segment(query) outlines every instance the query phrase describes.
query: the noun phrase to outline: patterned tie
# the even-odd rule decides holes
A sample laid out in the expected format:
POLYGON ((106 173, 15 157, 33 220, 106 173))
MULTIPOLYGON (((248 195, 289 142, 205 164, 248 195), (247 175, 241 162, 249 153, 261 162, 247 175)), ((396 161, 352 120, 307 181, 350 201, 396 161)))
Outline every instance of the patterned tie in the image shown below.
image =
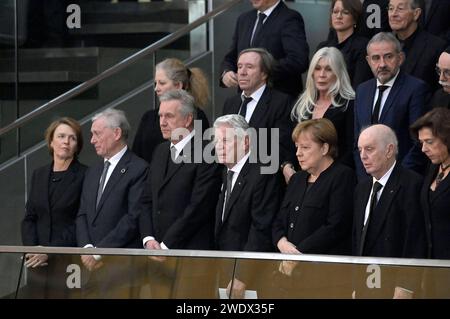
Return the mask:
POLYGON ((362 256, 364 248, 365 240, 367 232, 368 227, 375 208, 377 204, 378 200, 377 194, 381 189, 384 186, 377 181, 373 184, 373 188, 369 206, 369 214, 365 223, 363 227, 361 238, 360 253, 359 255, 362 256))
POLYGON ((105 184, 105 182, 110 163, 109 161, 105 161, 104 164, 104 166, 100 180, 97 194, 96 207, 97 208, 101 198, 105 184))
POLYGON ((379 118, 382 98, 383 96, 383 92, 390 86, 380 85, 378 88, 378 97, 373 110, 371 122, 373 124, 378 124, 379 122, 379 118))

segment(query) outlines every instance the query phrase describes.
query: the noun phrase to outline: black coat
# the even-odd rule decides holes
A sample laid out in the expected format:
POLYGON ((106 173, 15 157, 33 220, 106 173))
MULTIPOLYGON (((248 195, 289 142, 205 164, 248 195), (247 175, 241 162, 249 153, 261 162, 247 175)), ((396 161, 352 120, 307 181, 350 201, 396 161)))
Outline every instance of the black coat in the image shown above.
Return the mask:
MULTIPOLYGON (((402 167, 398 162, 392 172, 383 190, 373 214, 370 218, 370 222, 365 239, 363 256, 417 258, 424 258, 426 249, 425 230, 423 214, 420 208, 419 197, 422 181, 421 175, 402 167)), ((355 199, 353 233, 353 254, 358 256, 361 246, 361 237, 365 212, 372 186, 372 179, 371 177, 358 184, 355 193, 355 199)))
POLYGON ((278 211, 281 195, 279 186, 277 176, 272 174, 261 174, 261 165, 247 162, 240 172, 231 193, 230 200, 224 213, 223 211, 224 198, 226 189, 225 185, 226 181, 226 167, 224 170, 223 179, 224 183, 221 191, 216 209, 215 236, 216 248, 219 250, 242 251, 258 251, 267 252, 274 251, 271 238, 272 224, 274 218, 278 211), (224 214, 224 218, 222 222, 222 213, 224 214))
MULTIPOLYGON (((277 63, 274 69, 272 81, 275 88, 290 95, 294 98, 298 96, 303 90, 302 79, 302 75, 308 68, 309 61, 308 57, 309 53, 309 47, 307 43, 303 19, 300 13, 294 10, 290 9, 281 1, 264 23, 259 36, 254 40, 253 47, 262 47, 272 54, 277 63)), ((257 10, 251 10, 240 15, 237 21, 231 47, 225 56, 221 66, 221 75, 225 71, 236 71, 238 56, 241 51, 250 47, 250 42, 253 30, 257 17, 257 10)))
POLYGON ((437 175, 439 167, 438 165, 431 165, 425 178, 420 197, 421 205, 425 218, 428 242, 428 257, 440 259, 450 259, 450 179, 448 175, 444 180, 443 179, 435 190, 431 196, 430 193, 430 187, 437 175))
POLYGON ((35 246, 33 245, 52 246, 76 246, 75 221, 78 210, 79 209, 82 186, 87 167, 76 160, 73 160, 55 192, 53 198, 57 198, 55 202, 51 203, 49 196, 49 184, 53 163, 42 167, 35 170, 32 177, 30 191, 26 207, 26 213, 22 225, 22 240, 24 245, 35 246))
POLYGON ((316 181, 312 184, 306 193, 309 174, 302 170, 292 176, 282 203, 280 211, 273 225, 273 238, 275 246, 284 235, 302 253, 321 254, 350 254, 351 248, 352 208, 352 192, 356 183, 356 178, 354 172, 346 166, 334 162, 329 168, 322 172, 316 181))
MULTIPOLYGON (((219 165, 214 163, 208 164, 203 161, 199 163, 191 162, 174 163, 169 170, 168 164, 170 160, 170 142, 166 142, 159 145, 155 150, 155 154, 151 163, 149 177, 146 184, 143 199, 145 210, 140 219, 140 231, 142 239, 148 236, 154 237, 158 242, 163 242, 169 249, 212 249, 214 245, 214 213, 220 191, 221 179, 221 173, 219 165), (168 173, 164 174, 167 166, 168 173)), ((180 156, 186 157, 190 148, 190 154, 194 154, 195 140, 195 135, 190 142, 185 146, 180 156)))
POLYGON ((438 107, 442 107, 450 109, 450 93, 445 92, 442 88, 435 92, 431 100, 430 105, 430 109, 433 108, 438 107))

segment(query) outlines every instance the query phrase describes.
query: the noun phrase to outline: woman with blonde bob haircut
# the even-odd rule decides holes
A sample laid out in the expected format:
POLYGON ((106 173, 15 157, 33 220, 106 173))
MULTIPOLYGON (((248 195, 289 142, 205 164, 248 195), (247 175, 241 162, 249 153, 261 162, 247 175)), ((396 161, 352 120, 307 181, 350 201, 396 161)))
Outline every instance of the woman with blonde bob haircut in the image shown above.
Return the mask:
MULTIPOLYGON (((301 95, 295 104, 291 112, 292 119, 301 122, 312 119, 326 118, 332 122, 337 131, 339 151, 338 161, 350 167, 354 166, 352 157, 353 137, 353 102, 355 97, 355 93, 351 85, 342 54, 338 49, 331 47, 325 47, 316 52, 312 59, 307 75, 305 91, 301 95)), ((287 181, 295 171, 293 165, 283 164, 283 173, 287 181)))

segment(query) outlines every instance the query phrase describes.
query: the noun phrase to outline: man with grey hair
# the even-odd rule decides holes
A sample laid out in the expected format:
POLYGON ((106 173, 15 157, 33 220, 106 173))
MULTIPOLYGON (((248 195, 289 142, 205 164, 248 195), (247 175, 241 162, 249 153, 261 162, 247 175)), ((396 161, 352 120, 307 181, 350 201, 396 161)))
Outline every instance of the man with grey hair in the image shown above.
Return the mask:
POLYGON ((401 71, 400 67, 404 60, 404 54, 401 50, 399 41, 390 33, 378 33, 369 42, 367 46, 367 60, 375 78, 365 82, 358 86, 356 93, 354 112, 355 146, 354 157, 357 175, 359 179, 366 175, 356 148, 358 136, 362 128, 371 124, 385 124, 394 130, 398 139, 398 160, 403 166, 413 169, 419 173, 423 172, 426 160, 412 139, 409 132, 409 126, 425 113, 429 95, 428 87, 424 82, 401 71))
MULTIPOLYGON (((216 249, 226 251, 252 251, 269 252, 274 251, 271 236, 272 222, 277 212, 281 198, 279 182, 275 174, 263 174, 261 165, 253 161, 251 155, 251 144, 249 132, 249 125, 241 115, 231 114, 219 117, 214 123, 215 149, 219 162, 225 166, 223 173, 223 186, 216 209, 215 236, 215 243, 216 249)), ((233 298, 242 297, 245 291, 245 285, 241 279, 252 285, 254 278, 249 271, 241 268, 238 275, 239 279, 235 278, 228 286, 229 295, 233 283, 233 298)), ((229 280, 228 274, 225 280, 229 280)))
MULTIPOLYGON (((354 221, 352 238, 353 244, 353 254, 357 256, 419 258, 426 258, 426 242, 424 218, 420 208, 419 198, 422 182, 422 177, 416 173, 401 166, 396 160, 398 151, 397 139, 393 130, 386 125, 378 124, 364 129, 359 136, 358 149, 360 157, 366 171, 370 176, 359 183, 355 191, 354 221)), ((417 289, 415 281, 396 281, 387 276, 381 276, 381 286, 371 288, 367 286, 365 277, 360 281, 361 286, 356 293, 358 298, 379 297, 387 298, 393 295, 397 297, 404 297, 411 296, 412 292, 417 289), (408 289, 395 287, 401 283, 402 287, 408 287, 408 289)))
MULTIPOLYGON (((80 206, 76 221, 77 242, 80 247, 115 248, 140 248, 138 222, 141 211, 140 199, 148 171, 148 164, 129 150, 127 146, 127 139, 130 127, 123 111, 112 108, 93 116, 91 130, 92 136, 90 142, 94 145, 97 155, 103 158, 101 162, 89 168, 85 176, 81 198, 80 206)), ((98 255, 83 255, 81 259, 85 267, 94 274, 102 288, 102 293, 106 292, 113 298, 115 289, 107 284, 119 284, 111 278, 118 279, 112 273, 114 268, 117 272, 118 267, 102 267, 104 263, 102 257, 98 255)), ((125 279, 126 275, 122 273, 121 278, 125 279)), ((131 285, 128 281, 123 285, 131 285)), ((105 266, 109 263, 105 262, 105 266)))
POLYGON ((426 31, 418 26, 423 15, 424 4, 424 0, 390 0, 388 8, 389 24, 393 32, 401 43, 402 49, 405 55, 405 60, 402 66, 402 70, 406 73, 418 78, 430 85, 433 91, 439 88, 438 78, 433 70, 440 53, 446 48, 446 42, 442 39, 426 31))
POLYGON ((213 245, 214 219, 214 211, 220 191, 220 169, 218 164, 206 162, 202 152, 207 142, 195 135, 202 133, 194 130, 195 109, 192 96, 184 90, 171 90, 160 97, 159 116, 162 135, 168 141, 161 144, 156 148, 150 166, 150 171, 143 197, 145 210, 140 219, 140 228, 142 243, 146 249, 211 249, 213 245))

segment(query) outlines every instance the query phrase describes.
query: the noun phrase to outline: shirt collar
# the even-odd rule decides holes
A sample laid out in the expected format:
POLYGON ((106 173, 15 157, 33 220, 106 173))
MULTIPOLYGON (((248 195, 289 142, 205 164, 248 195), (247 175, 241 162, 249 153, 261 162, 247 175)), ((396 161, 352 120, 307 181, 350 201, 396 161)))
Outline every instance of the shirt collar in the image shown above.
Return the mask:
POLYGON ((392 79, 387 82, 383 84, 377 79, 377 87, 382 85, 387 86, 391 88, 393 85, 400 72, 400 67, 396 74, 392 79))
POLYGON ((234 174, 238 175, 242 169, 250 155, 250 151, 240 159, 230 170, 234 172, 234 174))
POLYGON ((106 159, 105 157, 104 162, 109 161, 111 165, 115 167, 120 160, 123 156, 127 150, 127 146, 125 144, 125 147, 120 150, 120 151, 110 158, 108 159, 106 159))
MULTIPOLYGON (((270 7, 266 10, 261 13, 264 13, 268 18, 269 16, 280 2, 281 1, 277 1, 274 5, 270 7)), ((262 11, 258 11, 258 13, 260 12, 262 11)))
MULTIPOLYGON (((377 181, 384 187, 385 186, 396 164, 396 161, 395 161, 388 171, 377 181)), ((373 177, 372 178, 372 184, 374 184, 377 180, 373 177)))
POLYGON ((171 141, 170 147, 174 146, 176 150, 175 158, 176 156, 177 158, 183 149, 188 143, 191 140, 195 133, 195 130, 192 130, 189 134, 176 144, 173 144, 171 141))
MULTIPOLYGON (((255 101, 258 103, 267 85, 265 84, 263 84, 263 85, 249 96, 255 101)), ((242 92, 241 97, 241 99, 247 97, 244 93, 245 92, 242 92)))

